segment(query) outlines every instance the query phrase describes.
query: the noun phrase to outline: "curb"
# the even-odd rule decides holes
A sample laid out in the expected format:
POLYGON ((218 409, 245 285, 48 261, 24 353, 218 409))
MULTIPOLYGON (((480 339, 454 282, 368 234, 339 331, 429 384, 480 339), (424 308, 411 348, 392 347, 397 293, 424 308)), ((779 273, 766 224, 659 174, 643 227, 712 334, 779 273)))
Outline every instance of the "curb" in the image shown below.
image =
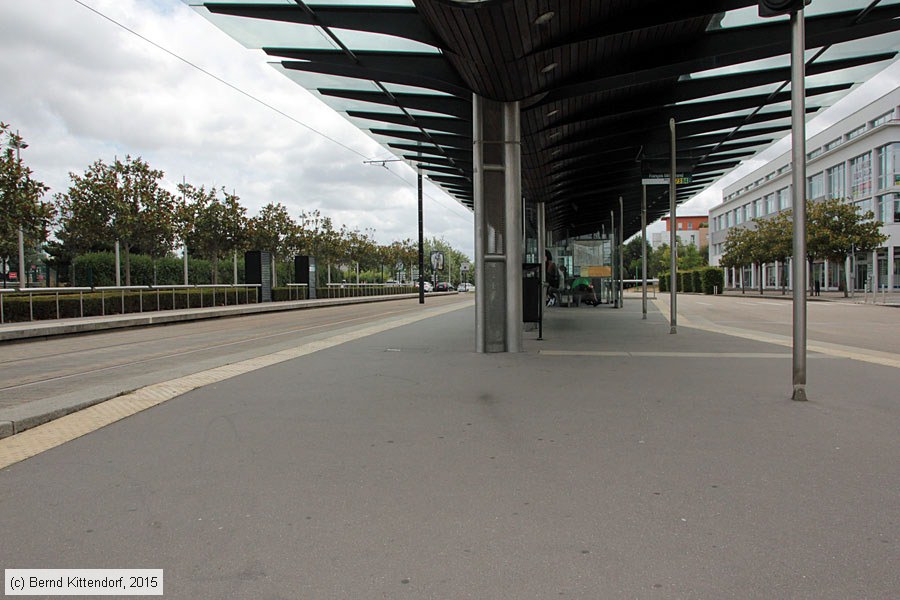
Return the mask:
MULTIPOLYGON (((364 296, 360 297, 289 301, 222 307, 216 307, 100 317, 90 317, 68 322, 61 320, 19 323, 0 326, 0 342, 6 342, 64 335, 74 335, 122 328, 161 325, 216 318, 223 318, 246 315, 324 307, 379 302, 417 298, 419 293, 410 293, 385 296, 364 296)), ((459 294, 458 292, 429 293, 429 297, 436 297, 459 294)))

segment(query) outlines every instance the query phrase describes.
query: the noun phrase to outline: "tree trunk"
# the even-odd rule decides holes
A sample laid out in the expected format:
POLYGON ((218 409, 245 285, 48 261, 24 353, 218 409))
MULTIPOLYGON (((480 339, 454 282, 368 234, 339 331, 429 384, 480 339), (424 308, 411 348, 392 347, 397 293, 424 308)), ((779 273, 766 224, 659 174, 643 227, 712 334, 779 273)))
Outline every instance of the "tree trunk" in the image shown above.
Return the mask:
POLYGON ((764 291, 763 265, 758 263, 757 268, 757 273, 759 281, 759 291, 760 295, 763 295, 764 291))
POLYGON ((813 269, 813 265, 814 259, 809 257, 808 261, 808 265, 809 281, 808 280, 809 288, 809 295, 812 296, 814 295, 813 269))
MULTIPOLYGON (((843 290, 843 297, 848 298, 848 288, 847 281, 849 281, 848 277, 845 274, 845 280, 842 284, 843 290)), ((848 274, 850 270, 846 268, 849 262, 849 255, 844 257, 845 270, 848 274)))

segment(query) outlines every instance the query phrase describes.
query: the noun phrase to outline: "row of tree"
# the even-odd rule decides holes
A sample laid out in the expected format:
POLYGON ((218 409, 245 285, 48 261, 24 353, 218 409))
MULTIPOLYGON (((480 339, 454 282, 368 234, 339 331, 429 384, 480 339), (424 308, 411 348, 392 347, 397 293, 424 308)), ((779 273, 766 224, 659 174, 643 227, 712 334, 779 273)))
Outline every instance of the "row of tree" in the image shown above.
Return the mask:
MULTIPOLYGON (((881 231, 882 223, 875 220, 873 211, 861 212, 858 206, 839 199, 829 199, 820 201, 807 201, 806 238, 806 256, 811 272, 813 263, 818 259, 841 263, 853 252, 870 252, 881 246, 888 238, 881 231)), ((793 219, 791 209, 767 218, 755 218, 748 227, 735 227, 728 231, 720 264, 727 268, 755 267, 761 269, 762 265, 778 262, 784 265, 793 255, 793 219)), ((762 294, 764 277, 759 276, 759 287, 762 294)), ((783 291, 787 284, 783 275, 781 284, 783 291)), ((844 286, 845 296, 848 289, 844 286)))
MULTIPOLYGON (((44 246, 55 266, 69 265, 75 256, 91 252, 111 250, 117 241, 123 253, 125 285, 131 285, 130 256, 135 253, 159 258, 170 255, 180 245, 191 255, 211 261, 212 282, 217 284, 218 262, 249 249, 270 251, 276 264, 290 260, 296 254, 312 254, 325 269, 329 282, 333 265, 354 265, 357 272, 385 268, 411 273, 418 260, 418 246, 408 239, 380 246, 375 240, 371 228, 363 231, 336 225, 317 210, 300 214, 296 220, 282 203, 269 203, 251 218, 235 193, 222 188, 199 186, 186 182, 179 185, 177 195, 163 188, 163 171, 152 168, 144 159, 127 156, 109 163, 97 159, 83 174, 71 173, 69 190, 55 194, 50 202, 42 200, 49 188, 35 179, 19 155, 26 143, 5 124, 0 123, 3 146, 0 165, 0 239, 2 256, 16 255, 18 227, 22 227, 31 246, 45 243, 52 232, 54 239, 44 246)), ((429 247, 445 251, 445 261, 457 266, 468 259, 442 240, 431 240, 429 247)))

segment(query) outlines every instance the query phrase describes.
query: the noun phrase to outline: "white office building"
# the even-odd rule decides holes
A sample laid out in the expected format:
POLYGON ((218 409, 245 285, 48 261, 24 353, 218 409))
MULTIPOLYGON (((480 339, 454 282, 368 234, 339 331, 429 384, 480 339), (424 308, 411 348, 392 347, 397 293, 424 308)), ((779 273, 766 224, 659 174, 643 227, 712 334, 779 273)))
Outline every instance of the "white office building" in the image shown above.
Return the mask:
MULTIPOLYGON (((847 273, 851 274, 849 285, 861 291, 867 283, 870 289, 900 289, 900 89, 896 89, 848 117, 807 140, 807 199, 842 198, 859 206, 863 212, 871 210, 883 225, 882 232, 889 236, 883 247, 872 253, 861 253, 841 264, 819 262, 814 265, 810 281, 819 281, 821 289, 844 290, 847 273)), ((787 152, 723 190, 723 203, 710 210, 709 237, 710 265, 719 264, 728 230, 734 227, 753 227, 752 218, 771 215, 792 207, 791 153, 787 152)), ((764 265, 759 274, 755 269, 726 269, 726 287, 759 287, 758 277, 763 277, 763 287, 779 288, 783 277, 791 284, 789 265, 776 264, 764 265)))

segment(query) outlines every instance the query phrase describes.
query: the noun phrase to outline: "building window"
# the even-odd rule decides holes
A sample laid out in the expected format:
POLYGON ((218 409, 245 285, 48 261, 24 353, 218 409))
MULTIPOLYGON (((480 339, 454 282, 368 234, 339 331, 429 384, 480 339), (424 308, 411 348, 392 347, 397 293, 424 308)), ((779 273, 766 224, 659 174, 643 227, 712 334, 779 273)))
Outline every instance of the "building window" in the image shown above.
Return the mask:
POLYGON ((735 218, 735 224, 738 225, 742 223, 743 221, 743 210, 740 208, 734 210, 735 218))
POLYGON ((866 127, 867 126, 863 125, 851 131, 847 135, 847 140, 851 140, 857 137, 866 131, 866 127))
POLYGON ((825 196, 825 190, 824 173, 820 172, 808 178, 807 183, 807 197, 811 199, 816 199, 825 196))
POLYGON ((827 193, 830 198, 844 198, 846 194, 845 181, 845 165, 842 163, 827 170, 827 184, 828 188, 827 193))
POLYGON ((787 188, 783 188, 777 192, 778 196, 779 202, 778 201, 779 210, 786 210, 791 208, 791 194, 790 187, 785 187, 787 188))
POLYGON ((878 198, 876 214, 876 219, 886 224, 891 222, 893 217, 894 199, 892 194, 887 194, 878 198))
POLYGON ((828 143, 823 147, 826 152, 831 150, 839 146, 842 142, 841 138, 838 138, 828 143))
POLYGON ((882 190, 892 186, 894 182, 893 163, 894 163, 893 150, 893 145, 887 145, 879 147, 875 150, 876 160, 875 159, 876 179, 876 190, 882 190))
POLYGON ((692 227, 693 223, 689 221, 687 224, 687 228, 688 230, 692 230, 694 228, 692 227))
POLYGON ((771 214, 775 213, 777 209, 776 206, 776 196, 774 193, 766 196, 765 199, 766 214, 771 214))
POLYGON ((894 223, 900 223, 900 196, 894 194, 894 210, 893 219, 894 223))
POLYGON ((729 211, 725 214, 726 224, 726 228, 730 228, 732 225, 732 213, 733 212, 729 211))
POLYGON ((758 199, 754 201, 753 216, 757 218, 764 216, 763 209, 763 199, 758 199))
POLYGON ((780 175, 788 172, 792 169, 790 164, 783 166, 776 171, 777 175, 780 175))
POLYGON ((682 230, 683 228, 683 224, 682 222, 678 222, 677 224, 677 228, 678 230, 682 230))
POLYGON ((850 178, 850 195, 853 199, 870 194, 872 190, 872 175, 871 152, 867 152, 850 160, 849 164, 850 178))
MULTIPOLYGON (((863 200, 852 203, 858 208, 858 212, 863 218, 868 213, 873 213, 872 206, 872 199, 868 198, 863 200)), ((872 216, 874 217, 874 213, 872 216)))
POLYGON ((894 111, 891 110, 875 119, 872 123, 872 128, 877 127, 893 120, 893 115, 894 111))
POLYGON ((823 153, 823 148, 819 147, 807 153, 807 160, 810 160, 819 156, 823 153))

